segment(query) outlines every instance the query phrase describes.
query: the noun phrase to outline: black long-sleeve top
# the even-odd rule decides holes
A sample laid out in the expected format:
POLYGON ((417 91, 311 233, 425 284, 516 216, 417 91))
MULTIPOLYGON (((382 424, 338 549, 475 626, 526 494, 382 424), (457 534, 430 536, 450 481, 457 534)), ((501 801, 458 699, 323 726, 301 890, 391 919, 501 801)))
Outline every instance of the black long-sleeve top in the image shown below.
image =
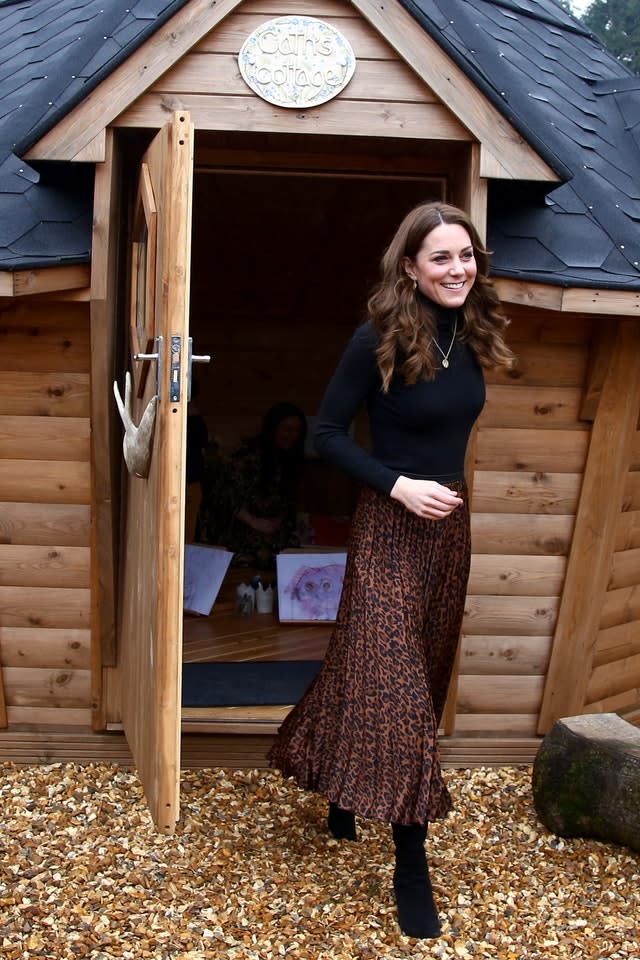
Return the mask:
MULTIPOLYGON (((323 457, 337 464, 353 477, 385 493, 389 493, 400 475, 446 483, 464 477, 464 461, 469 434, 485 402, 485 388, 482 370, 472 349, 458 339, 453 343, 447 368, 438 367, 434 380, 422 380, 407 386, 401 373, 395 373, 387 393, 383 392, 375 354, 378 336, 368 321, 356 330, 342 357, 326 391, 320 407, 314 438, 315 450, 323 457), (356 413, 364 403, 368 413, 372 451, 365 450, 351 438, 349 430, 356 413)), ((446 354, 452 338, 455 311, 439 309, 437 313, 438 325, 438 342, 446 354)))

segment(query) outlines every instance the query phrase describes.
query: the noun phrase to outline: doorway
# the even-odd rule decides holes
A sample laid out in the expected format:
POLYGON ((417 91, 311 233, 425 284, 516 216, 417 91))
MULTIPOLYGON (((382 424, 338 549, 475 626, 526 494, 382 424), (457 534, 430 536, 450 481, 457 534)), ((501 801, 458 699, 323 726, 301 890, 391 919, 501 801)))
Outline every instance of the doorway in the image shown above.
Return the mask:
MULTIPOLYGON (((402 216, 419 201, 446 197, 446 177, 434 170, 423 145, 411 144, 411 153, 405 153, 402 142, 364 142, 362 138, 331 143, 324 138, 242 135, 196 140, 193 217, 190 331, 197 354, 211 354, 211 365, 193 368, 198 382, 198 408, 209 434, 208 458, 228 458, 243 440, 258 433, 264 413, 278 401, 292 401, 313 423, 324 389, 355 327, 365 318, 367 295, 377 278, 380 257, 402 216)), ((184 616, 184 663, 317 663, 322 660, 331 629, 331 623, 281 623, 277 612, 242 617, 236 606, 237 584, 250 581, 260 570, 230 567, 209 617, 184 616)), ((355 485, 335 468, 317 459, 308 445, 295 508, 315 547, 339 548, 357 493, 355 485)), ((289 706, 239 703, 235 706, 192 708, 183 711, 183 726, 246 724, 245 729, 279 725, 289 706)), ((366 443, 366 427, 357 423, 357 438, 366 443)), ((199 539, 198 530, 186 529, 187 542, 199 539)))

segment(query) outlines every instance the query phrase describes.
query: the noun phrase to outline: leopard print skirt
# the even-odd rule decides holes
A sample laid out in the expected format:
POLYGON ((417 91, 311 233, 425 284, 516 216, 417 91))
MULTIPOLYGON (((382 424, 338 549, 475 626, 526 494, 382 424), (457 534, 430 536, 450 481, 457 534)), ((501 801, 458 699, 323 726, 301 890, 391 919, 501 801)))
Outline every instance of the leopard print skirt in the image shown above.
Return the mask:
POLYGON ((355 512, 340 607, 322 667, 308 691, 283 722, 269 757, 270 763, 304 788, 319 792, 343 808, 364 817, 403 824, 422 823, 444 817, 452 804, 441 773, 437 735, 460 634, 470 562, 469 516, 464 483, 447 484, 462 493, 465 503, 442 521, 417 518, 397 501, 366 487, 362 492, 355 512))

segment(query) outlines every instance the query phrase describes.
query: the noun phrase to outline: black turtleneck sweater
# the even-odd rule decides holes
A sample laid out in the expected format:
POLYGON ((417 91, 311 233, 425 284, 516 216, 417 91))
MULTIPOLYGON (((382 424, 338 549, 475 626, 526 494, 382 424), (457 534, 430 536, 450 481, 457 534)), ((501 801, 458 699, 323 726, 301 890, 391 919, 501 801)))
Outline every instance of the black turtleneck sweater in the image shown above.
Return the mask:
MULTIPOLYGON (((384 493, 390 493, 399 475, 434 480, 444 483, 461 479, 464 475, 464 461, 469 434, 485 402, 485 388, 482 370, 471 348, 456 338, 449 355, 447 368, 438 367, 435 378, 407 385, 401 373, 394 375, 387 393, 383 392, 375 353, 378 337, 369 321, 355 332, 329 384, 320 407, 314 439, 317 453, 335 463, 356 479, 384 493), (349 429, 356 413, 364 403, 368 412, 372 451, 367 451, 350 439, 349 429)), ((452 339, 456 311, 437 307, 438 343, 446 354, 452 339)), ((441 362, 442 358, 434 346, 434 350, 441 362)))

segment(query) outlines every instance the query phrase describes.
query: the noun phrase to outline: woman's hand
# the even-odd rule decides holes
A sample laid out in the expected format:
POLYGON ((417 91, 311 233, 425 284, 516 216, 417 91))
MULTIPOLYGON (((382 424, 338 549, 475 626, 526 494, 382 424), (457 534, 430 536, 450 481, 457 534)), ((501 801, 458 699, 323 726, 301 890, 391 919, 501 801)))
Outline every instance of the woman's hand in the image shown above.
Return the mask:
POLYGON ((414 479, 400 475, 391 491, 390 496, 399 501, 410 511, 419 516, 437 520, 444 519, 463 503, 462 498, 455 492, 435 481, 414 479))
POLYGON ((278 532, 281 526, 282 522, 281 518, 272 518, 256 517, 243 508, 236 513, 236 517, 243 523, 263 535, 270 536, 278 532))
POLYGON ((255 517, 253 523, 253 528, 264 535, 270 536, 275 534, 280 530, 281 524, 281 519, 277 518, 263 518, 255 517))

